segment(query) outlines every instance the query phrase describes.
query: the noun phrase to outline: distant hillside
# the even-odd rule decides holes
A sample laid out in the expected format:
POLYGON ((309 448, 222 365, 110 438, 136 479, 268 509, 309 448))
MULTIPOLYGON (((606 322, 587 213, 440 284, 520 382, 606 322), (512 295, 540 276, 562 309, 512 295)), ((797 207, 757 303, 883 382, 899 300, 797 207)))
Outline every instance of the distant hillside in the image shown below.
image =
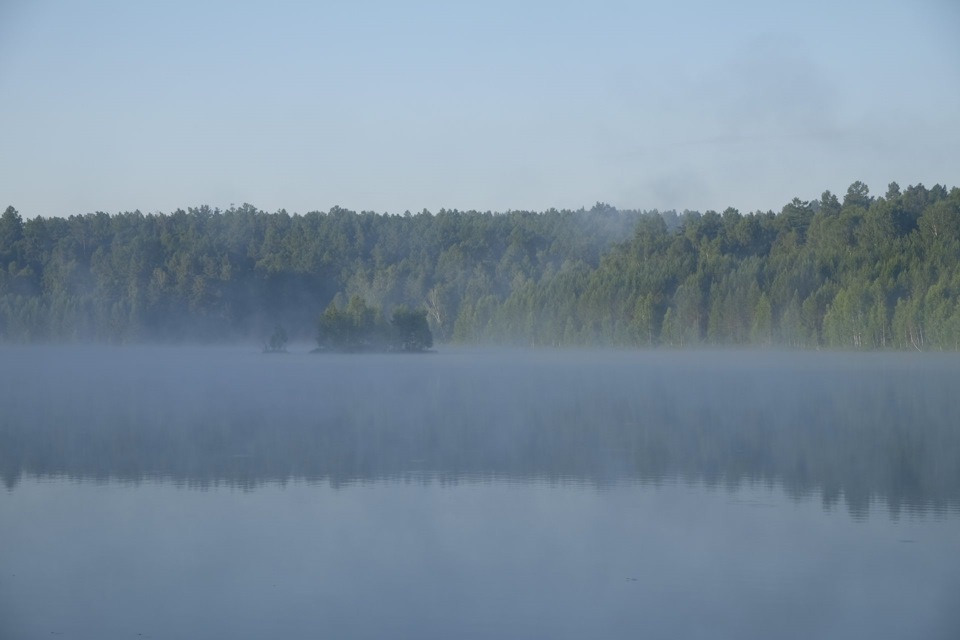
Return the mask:
POLYGON ((395 307, 423 308, 436 341, 486 344, 651 346, 736 345, 852 348, 958 349, 960 339, 960 188, 889 185, 884 197, 872 197, 866 185, 856 181, 841 199, 826 191, 817 201, 792 200, 779 213, 619 211, 601 203, 589 210, 491 213, 448 211, 395 216, 335 209, 303 215, 268 214, 248 205, 223 211, 202 207, 166 214, 102 214, 25 220, 10 206, 0 218, 0 340, 11 342, 68 341, 135 342, 265 340, 275 326, 283 325, 293 339, 314 339, 322 311, 355 297, 389 315, 395 307))

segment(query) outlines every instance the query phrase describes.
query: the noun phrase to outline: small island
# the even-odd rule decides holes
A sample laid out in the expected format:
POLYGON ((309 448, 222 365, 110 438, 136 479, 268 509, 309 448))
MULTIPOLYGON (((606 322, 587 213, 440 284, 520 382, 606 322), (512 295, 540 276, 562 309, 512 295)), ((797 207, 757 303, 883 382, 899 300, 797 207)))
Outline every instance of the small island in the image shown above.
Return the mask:
POLYGON ((275 328, 273 333, 263 348, 263 353, 287 353, 287 348, 288 336, 286 330, 281 325, 277 325, 275 328))
POLYGON ((403 305, 394 308, 388 322, 380 308, 368 305, 360 296, 353 296, 346 305, 342 305, 335 299, 318 319, 317 349, 313 352, 404 352, 408 353, 427 352, 433 345, 433 337, 428 325, 425 309, 411 309, 403 305))

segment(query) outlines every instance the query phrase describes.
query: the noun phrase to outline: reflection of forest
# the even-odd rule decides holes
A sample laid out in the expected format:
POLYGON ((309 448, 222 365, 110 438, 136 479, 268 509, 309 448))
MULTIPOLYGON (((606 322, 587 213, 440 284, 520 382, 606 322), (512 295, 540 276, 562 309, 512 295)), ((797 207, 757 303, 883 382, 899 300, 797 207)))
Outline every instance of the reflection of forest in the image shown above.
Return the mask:
POLYGON ((452 482, 492 478, 567 480, 606 484, 625 479, 653 483, 679 478, 732 488, 746 482, 776 483, 797 498, 819 493, 827 507, 842 500, 855 516, 865 515, 872 499, 881 499, 892 512, 956 509, 960 503, 960 435, 955 377, 944 367, 890 369, 882 364, 853 368, 814 366, 816 356, 805 356, 802 366, 776 367, 774 355, 745 367, 718 366, 724 357, 716 355, 709 366, 663 366, 670 354, 657 354, 645 367, 625 358, 583 364, 552 357, 453 363, 412 362, 402 356, 299 362, 251 383, 257 364, 220 370, 215 378, 204 366, 176 374, 161 367, 133 375, 119 371, 88 373, 79 365, 59 371, 45 388, 3 379, 6 405, 0 417, 0 472, 11 490, 24 474, 82 479, 167 480, 202 487, 220 484, 254 488, 258 483, 299 479, 334 484, 379 479, 452 482))

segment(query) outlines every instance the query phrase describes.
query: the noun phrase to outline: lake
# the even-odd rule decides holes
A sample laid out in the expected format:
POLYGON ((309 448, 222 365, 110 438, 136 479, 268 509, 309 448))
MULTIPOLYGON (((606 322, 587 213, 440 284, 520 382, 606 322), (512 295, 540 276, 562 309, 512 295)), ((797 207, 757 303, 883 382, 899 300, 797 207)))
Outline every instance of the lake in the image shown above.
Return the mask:
POLYGON ((952 354, 897 353, 481 350, 447 349, 420 355, 263 354, 248 348, 3 347, 0 355, 0 639, 206 638, 960 638, 960 358, 952 354))

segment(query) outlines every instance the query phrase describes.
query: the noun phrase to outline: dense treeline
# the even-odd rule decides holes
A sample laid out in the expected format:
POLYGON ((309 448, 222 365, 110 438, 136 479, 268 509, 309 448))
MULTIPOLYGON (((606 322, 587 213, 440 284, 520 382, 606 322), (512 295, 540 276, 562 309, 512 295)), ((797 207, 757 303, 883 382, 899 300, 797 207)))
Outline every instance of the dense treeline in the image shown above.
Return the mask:
POLYGON ((662 216, 644 217, 631 240, 606 255, 597 270, 556 279, 552 287, 578 294, 551 296, 540 286, 537 301, 519 297, 506 303, 539 310, 544 323, 564 315, 554 301, 574 299, 579 303, 568 314, 563 335, 555 325, 550 335, 568 341, 606 340, 619 344, 718 345, 786 345, 799 347, 957 349, 960 342, 960 189, 914 186, 903 191, 893 182, 884 197, 872 198, 865 184, 855 182, 841 201, 828 191, 812 203, 795 199, 778 213, 742 215, 736 210, 685 215, 677 232, 671 233, 662 216))
POLYGON ((321 312, 354 297, 389 314, 398 305, 427 309, 429 327, 439 341, 536 345, 772 345, 849 348, 958 349, 960 341, 960 189, 918 185, 902 190, 893 182, 883 197, 872 197, 866 185, 856 181, 841 199, 828 191, 814 201, 793 200, 779 212, 624 212, 599 204, 590 210, 492 213, 445 211, 398 216, 335 209, 303 215, 267 214, 247 205, 222 211, 201 207, 168 215, 132 213, 24 219, 11 207, 0 218, 0 336, 5 341, 84 340, 135 342, 141 341, 261 339, 277 323, 287 326, 295 338, 314 337, 321 312))
POLYGON ((333 303, 343 307, 354 295, 388 315, 399 305, 428 309, 431 330, 438 341, 450 341, 461 304, 472 296, 491 295, 502 301, 510 295, 515 281, 538 281, 568 262, 593 270, 613 243, 628 238, 642 214, 598 206, 588 211, 511 212, 506 214, 448 211, 398 216, 351 212, 340 208, 303 215, 268 214, 248 205, 223 211, 202 207, 170 214, 104 213, 25 220, 11 207, 0 218, 0 338, 7 341, 115 341, 119 342, 264 340, 278 323, 295 339, 314 339, 320 314, 333 303))

